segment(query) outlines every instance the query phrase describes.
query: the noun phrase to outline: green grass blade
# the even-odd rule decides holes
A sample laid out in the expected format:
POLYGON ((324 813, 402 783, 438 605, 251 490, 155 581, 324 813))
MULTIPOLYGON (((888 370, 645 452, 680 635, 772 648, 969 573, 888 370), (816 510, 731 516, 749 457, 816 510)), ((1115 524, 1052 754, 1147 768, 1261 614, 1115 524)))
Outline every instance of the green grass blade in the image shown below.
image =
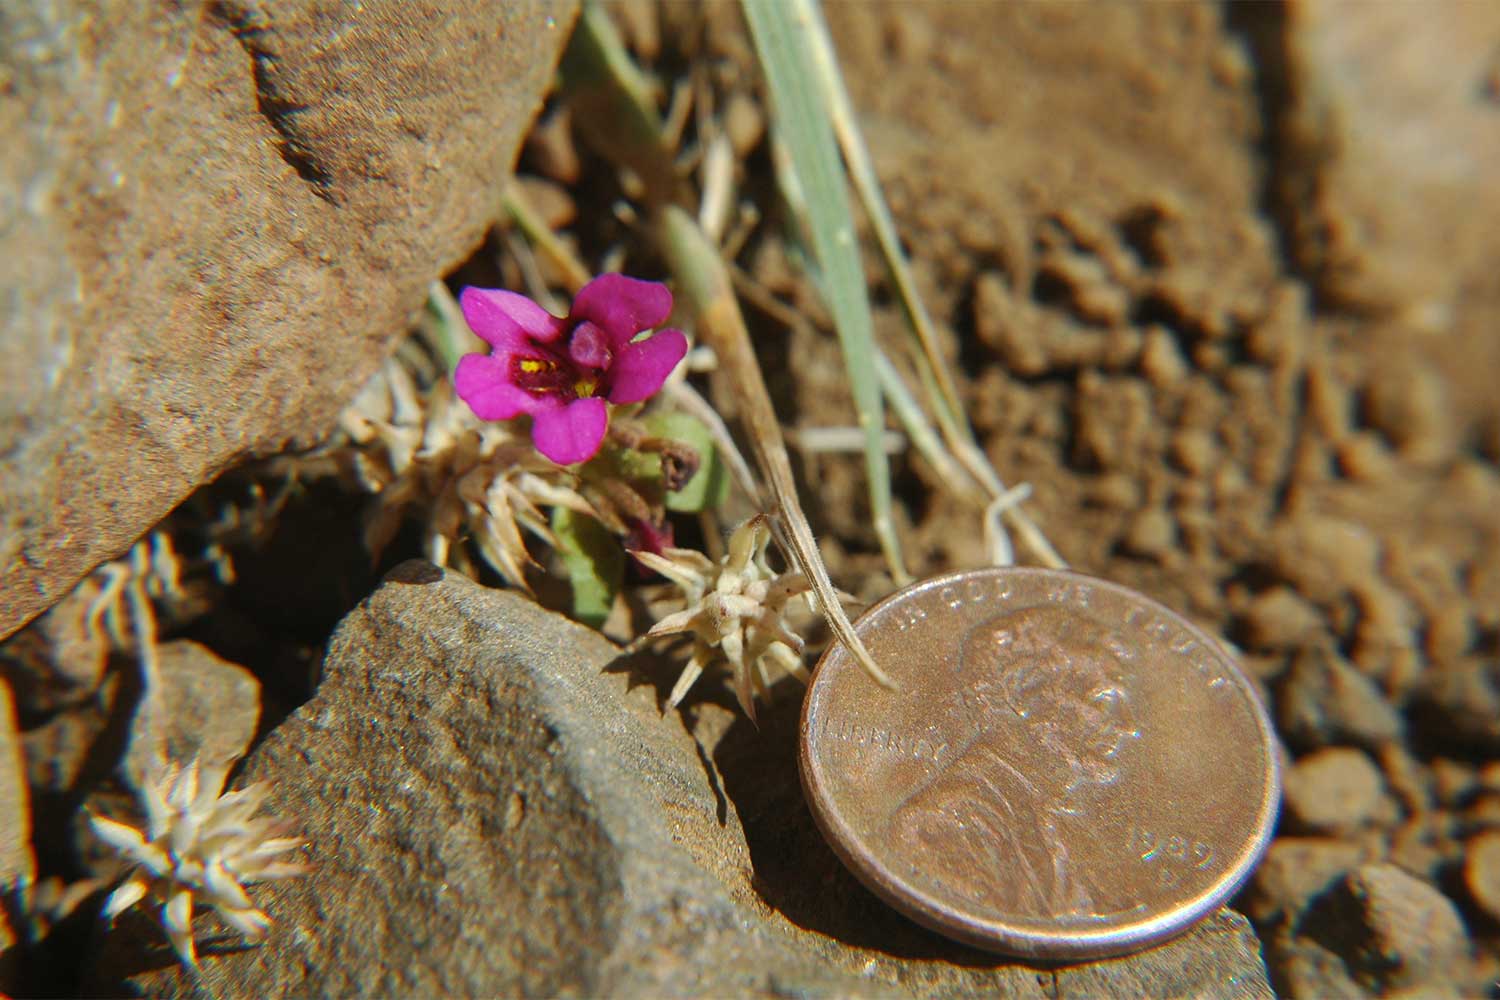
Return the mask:
POLYGON ((923 381, 931 380, 942 408, 949 416, 961 419, 963 409, 956 386, 941 359, 933 323, 920 297, 869 154, 856 125, 852 103, 839 72, 829 33, 815 0, 788 0, 786 6, 807 28, 808 49, 816 75, 815 84, 842 151, 849 175, 870 221, 920 351, 917 359, 923 370, 923 381))
POLYGON ((770 88, 775 122, 806 200, 809 230, 850 380, 859 425, 865 437, 864 451, 874 526, 892 575, 900 584, 908 581, 891 514, 890 464, 882 446, 884 416, 871 313, 837 143, 819 97, 820 89, 805 26, 790 3, 748 1, 742 4, 770 88))
MULTIPOLYGON (((851 100, 840 73, 830 36, 816 0, 780 0, 769 5, 784 10, 784 16, 804 26, 807 50, 810 56, 817 96, 831 123, 855 189, 875 233, 918 350, 914 353, 920 379, 927 391, 947 443, 967 471, 983 486, 993 503, 1009 493, 975 439, 953 379, 938 347, 935 327, 921 299, 868 150, 857 125, 851 100)), ((1001 508, 1043 563, 1056 568, 1067 566, 1035 524, 1017 504, 1011 503, 1001 508)))

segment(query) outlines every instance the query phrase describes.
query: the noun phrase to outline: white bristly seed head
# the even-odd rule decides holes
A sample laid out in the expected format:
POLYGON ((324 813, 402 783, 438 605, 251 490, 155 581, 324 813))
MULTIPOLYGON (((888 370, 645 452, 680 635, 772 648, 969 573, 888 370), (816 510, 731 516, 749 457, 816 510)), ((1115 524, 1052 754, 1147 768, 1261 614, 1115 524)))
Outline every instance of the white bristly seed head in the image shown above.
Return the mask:
POLYGON ((425 549, 431 561, 473 574, 461 542, 472 537, 482 558, 511 585, 529 591, 524 569, 533 562, 523 539, 523 530, 555 546, 545 507, 563 507, 596 517, 593 507, 577 491, 575 474, 539 455, 529 439, 505 424, 482 422, 454 395, 450 381, 441 380, 423 397, 411 376, 393 358, 341 417, 341 424, 354 444, 366 447, 355 455, 354 468, 363 486, 378 495, 366 532, 367 547, 378 554, 395 534, 409 508, 426 510, 425 549))
POLYGON ((720 660, 731 668, 734 692, 746 715, 755 720, 755 694, 768 691, 774 667, 806 682, 808 675, 802 661, 803 641, 783 619, 791 599, 811 589, 801 572, 774 573, 766 562, 766 548, 771 536, 765 516, 759 514, 738 527, 731 536, 725 556, 718 565, 694 550, 668 548, 660 555, 644 551, 633 553, 645 566, 662 574, 683 590, 686 608, 662 619, 648 633, 649 637, 688 632, 694 639, 690 660, 668 698, 669 708, 678 705, 705 668, 720 660))
POLYGON ((157 780, 143 783, 146 831, 100 816, 89 816, 94 832, 132 864, 128 875, 107 900, 102 915, 109 920, 147 897, 161 906, 161 919, 172 946, 184 964, 196 968, 196 955, 191 925, 195 900, 214 908, 225 922, 253 942, 263 939, 270 925, 267 915, 253 905, 243 886, 303 874, 307 867, 282 857, 306 843, 300 838, 287 836, 284 823, 257 814, 269 788, 264 782, 220 795, 229 764, 201 768, 196 759, 184 768, 166 764, 157 780))

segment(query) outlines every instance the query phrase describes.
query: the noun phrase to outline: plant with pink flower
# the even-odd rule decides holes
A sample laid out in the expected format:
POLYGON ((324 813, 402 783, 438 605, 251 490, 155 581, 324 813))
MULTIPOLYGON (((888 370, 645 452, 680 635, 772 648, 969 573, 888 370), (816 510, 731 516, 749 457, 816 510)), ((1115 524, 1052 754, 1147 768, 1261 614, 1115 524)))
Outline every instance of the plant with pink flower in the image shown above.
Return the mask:
POLYGON ((456 392, 482 420, 504 420, 530 414, 535 448, 554 462, 565 465, 589 460, 598 450, 608 427, 609 405, 639 402, 655 393, 687 352, 688 340, 680 330, 665 329, 640 337, 669 318, 673 297, 663 284, 605 273, 581 288, 566 319, 555 316, 527 297, 507 290, 466 288, 459 299, 462 312, 473 332, 492 346, 490 354, 468 354, 461 359, 453 376, 456 392))

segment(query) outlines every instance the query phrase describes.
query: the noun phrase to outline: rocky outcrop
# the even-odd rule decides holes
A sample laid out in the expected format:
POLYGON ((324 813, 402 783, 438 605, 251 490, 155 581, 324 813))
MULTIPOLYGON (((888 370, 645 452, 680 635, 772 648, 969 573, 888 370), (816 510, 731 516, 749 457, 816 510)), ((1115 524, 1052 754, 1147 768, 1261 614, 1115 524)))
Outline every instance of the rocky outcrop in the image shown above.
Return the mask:
POLYGON ((0 638, 51 604, 94 566, 117 555, 198 485, 243 457, 317 439, 380 361, 423 301, 428 283, 472 251, 495 215, 501 183, 541 97, 574 11, 569 0, 376 4, 265 0, 142 7, 134 3, 27 2, 0 11, 0 320, 0 638))

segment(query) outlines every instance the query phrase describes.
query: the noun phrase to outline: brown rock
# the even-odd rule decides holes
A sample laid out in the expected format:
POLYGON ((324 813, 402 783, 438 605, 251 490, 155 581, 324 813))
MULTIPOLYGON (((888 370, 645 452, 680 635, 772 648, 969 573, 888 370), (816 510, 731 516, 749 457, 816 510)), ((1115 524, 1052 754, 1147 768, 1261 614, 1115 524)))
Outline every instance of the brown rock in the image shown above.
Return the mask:
POLYGON ((1466 846, 1464 873, 1466 885, 1474 899, 1492 918, 1500 919, 1500 830, 1493 830, 1481 834, 1469 840, 1466 846))
POLYGON ((149 718, 139 710, 134 718, 124 764, 125 772, 137 787, 150 770, 146 757, 154 740, 160 740, 167 759, 184 763, 196 757, 206 766, 240 759, 247 750, 257 730, 261 710, 259 681, 245 668, 225 660, 193 640, 180 639, 163 644, 158 651, 158 668, 162 684, 162 715, 157 733, 148 732, 149 718))
POLYGON ((1079 377, 1078 392, 1072 403, 1076 423, 1075 458, 1081 463, 1104 470, 1114 469, 1138 461, 1155 426, 1149 388, 1145 382, 1135 378, 1108 378, 1094 371, 1086 371, 1079 377))
POLYGON ((1323 832, 1349 831, 1357 828, 1371 819, 1379 808, 1384 789, 1383 779, 1376 765, 1361 751, 1345 747, 1331 747, 1310 754, 1298 760, 1286 775, 1285 798, 1289 814, 1305 828, 1323 832))
POLYGON ((1243 614, 1243 623, 1246 633, 1245 640, 1251 649, 1291 649, 1299 647, 1324 633, 1326 624, 1321 613, 1293 590, 1285 587, 1276 587, 1259 594, 1250 601, 1243 614))
POLYGON ((1186 375, 1188 368, 1176 340, 1168 330, 1160 326, 1153 326, 1147 329, 1140 358, 1141 373, 1159 390, 1175 385, 1186 375))
POLYGON ((1303 513, 1277 525, 1272 538, 1272 563, 1278 574, 1309 600, 1321 604, 1335 600, 1353 588, 1365 586, 1377 577, 1380 552, 1379 540, 1366 528, 1351 521, 1313 513, 1303 513))
POLYGON ((1257 969, 1261 966, 1260 945, 1244 916, 1225 907, 1206 920, 1189 937, 1161 946, 1145 954, 1062 969, 1056 973, 1056 1000, 1083 1000, 1100 997, 1195 997, 1246 1000, 1275 997, 1269 985, 1257 969))
POLYGON ((1177 544, 1177 523, 1169 512, 1159 507, 1151 507, 1139 512, 1132 519, 1121 544, 1124 551, 1132 555, 1158 561, 1163 560, 1177 544))
POLYGON ((1481 994, 1484 984, 1468 954, 1468 938, 1455 906, 1429 883, 1391 864, 1376 863, 1360 866, 1315 900, 1297 924, 1282 923, 1268 935, 1268 953, 1278 991, 1286 995, 1326 997, 1413 996, 1465 996, 1481 994))
POLYGON ((1399 688, 1405 685, 1393 683, 1392 667, 1401 663, 1404 654, 1413 652, 1417 646, 1416 630, 1418 618, 1409 601, 1398 591, 1378 578, 1370 577, 1356 583, 1351 587, 1359 613, 1351 659, 1364 670, 1387 678, 1388 687, 1399 688))
POLYGON ((1308 310, 1306 286, 1296 282, 1284 281, 1276 286, 1270 295, 1270 301, 1265 316, 1249 332, 1246 339, 1246 348, 1252 357, 1275 370, 1284 378, 1300 373, 1305 360, 1307 344, 1303 330, 1308 310))
POLYGON ((1341 957, 1314 939, 1294 934, 1290 928, 1277 928, 1267 940, 1267 958, 1278 996, 1317 998, 1321 1000, 1368 1000, 1374 995, 1356 982, 1341 957))
POLYGON ((1122 473, 1110 473, 1099 477, 1090 483, 1088 496, 1090 502, 1110 510, 1120 511, 1131 510, 1141 505, 1141 488, 1136 479, 1122 473))
POLYGON ((95 565, 120 553, 195 487, 242 457, 318 438, 408 325, 430 282, 472 250, 495 215, 500 184, 548 80, 573 7, 563 0, 336 6, 296 0, 270 5, 235 2, 144 10, 131 3, 9 4, 0 49, 0 191, 10 192, 0 262, 7 353, 0 384, 0 637, 56 601, 95 565))
POLYGON ((1500 672, 1494 664, 1484 659, 1471 657, 1431 673, 1422 679, 1415 692, 1416 707, 1434 726, 1433 734, 1446 744, 1491 754, 1500 753, 1500 672))
POLYGON ((1104 263, 1095 256, 1070 249, 1059 248, 1045 255, 1038 265, 1039 279, 1061 287, 1076 318, 1085 323, 1103 326, 1112 326, 1125 322, 1131 302, 1127 290, 1113 281, 1104 263))
POLYGON ((1338 464, 1347 478, 1375 484, 1391 480, 1399 474, 1400 468, 1384 441, 1379 435, 1368 431, 1350 433, 1336 448, 1338 464))
POLYGON ((1364 859, 1361 847, 1348 841, 1330 838, 1282 836, 1274 839, 1254 877, 1249 912, 1257 921, 1264 922, 1283 918, 1295 920, 1311 900, 1325 891, 1364 859))
POLYGON ((1369 677, 1361 673, 1335 652, 1324 645, 1299 652, 1276 694, 1277 721, 1285 738, 1298 746, 1319 747, 1337 743, 1352 743, 1373 750, 1402 736, 1404 727, 1401 715, 1369 677))
POLYGON ((1466 929, 1453 903, 1430 884, 1390 864, 1368 864, 1348 875, 1336 911, 1350 918, 1350 924, 1332 931, 1351 935, 1358 943, 1352 964, 1366 984, 1382 990, 1457 981, 1456 969, 1467 956, 1469 944, 1466 929))
POLYGON ((1446 807, 1453 807, 1470 794, 1476 787, 1480 787, 1480 779, 1472 764, 1441 757, 1433 760, 1431 764, 1431 770, 1435 793, 1439 803, 1446 807))
POLYGON ((1173 434, 1171 442, 1171 454, 1173 462, 1180 468, 1195 476, 1203 475, 1211 471, 1218 457, 1218 447, 1211 432, 1200 428, 1185 428, 1173 434))
POLYGON ((573 137, 570 111, 564 107, 542 118, 526 136, 527 162, 547 178, 561 185, 572 185, 582 174, 582 162, 573 137))
POLYGON ((1309 365, 1306 377, 1306 408, 1311 423, 1327 441, 1338 443, 1350 432, 1353 415, 1353 398, 1349 385, 1334 372, 1325 359, 1320 358, 1309 365))
POLYGON ((92 700, 68 707, 22 733, 27 780, 32 795, 36 826, 41 829, 62 829, 76 810, 77 801, 88 788, 105 778, 118 760, 123 741, 117 708, 124 710, 120 703, 121 688, 127 689, 133 699, 136 688, 132 677, 128 686, 122 683, 122 673, 110 672, 92 700))
POLYGON ((90 578, 83 581, 43 615, 0 645, 0 676, 10 683, 17 707, 23 717, 47 715, 92 696, 102 680, 111 645, 101 619, 92 629, 89 624, 91 606, 100 598, 102 588, 97 579, 90 578))
POLYGON ((1458 433, 1447 381, 1433 366, 1416 359, 1402 358, 1378 365, 1363 394, 1364 419, 1397 446, 1403 459, 1422 464, 1438 464, 1451 460, 1458 450, 1458 433))
POLYGON ((1441 607, 1428 617, 1424 642, 1424 650, 1433 663, 1443 665, 1459 660, 1473 645, 1475 634, 1473 618, 1469 608, 1460 603, 1452 603, 1441 607))

